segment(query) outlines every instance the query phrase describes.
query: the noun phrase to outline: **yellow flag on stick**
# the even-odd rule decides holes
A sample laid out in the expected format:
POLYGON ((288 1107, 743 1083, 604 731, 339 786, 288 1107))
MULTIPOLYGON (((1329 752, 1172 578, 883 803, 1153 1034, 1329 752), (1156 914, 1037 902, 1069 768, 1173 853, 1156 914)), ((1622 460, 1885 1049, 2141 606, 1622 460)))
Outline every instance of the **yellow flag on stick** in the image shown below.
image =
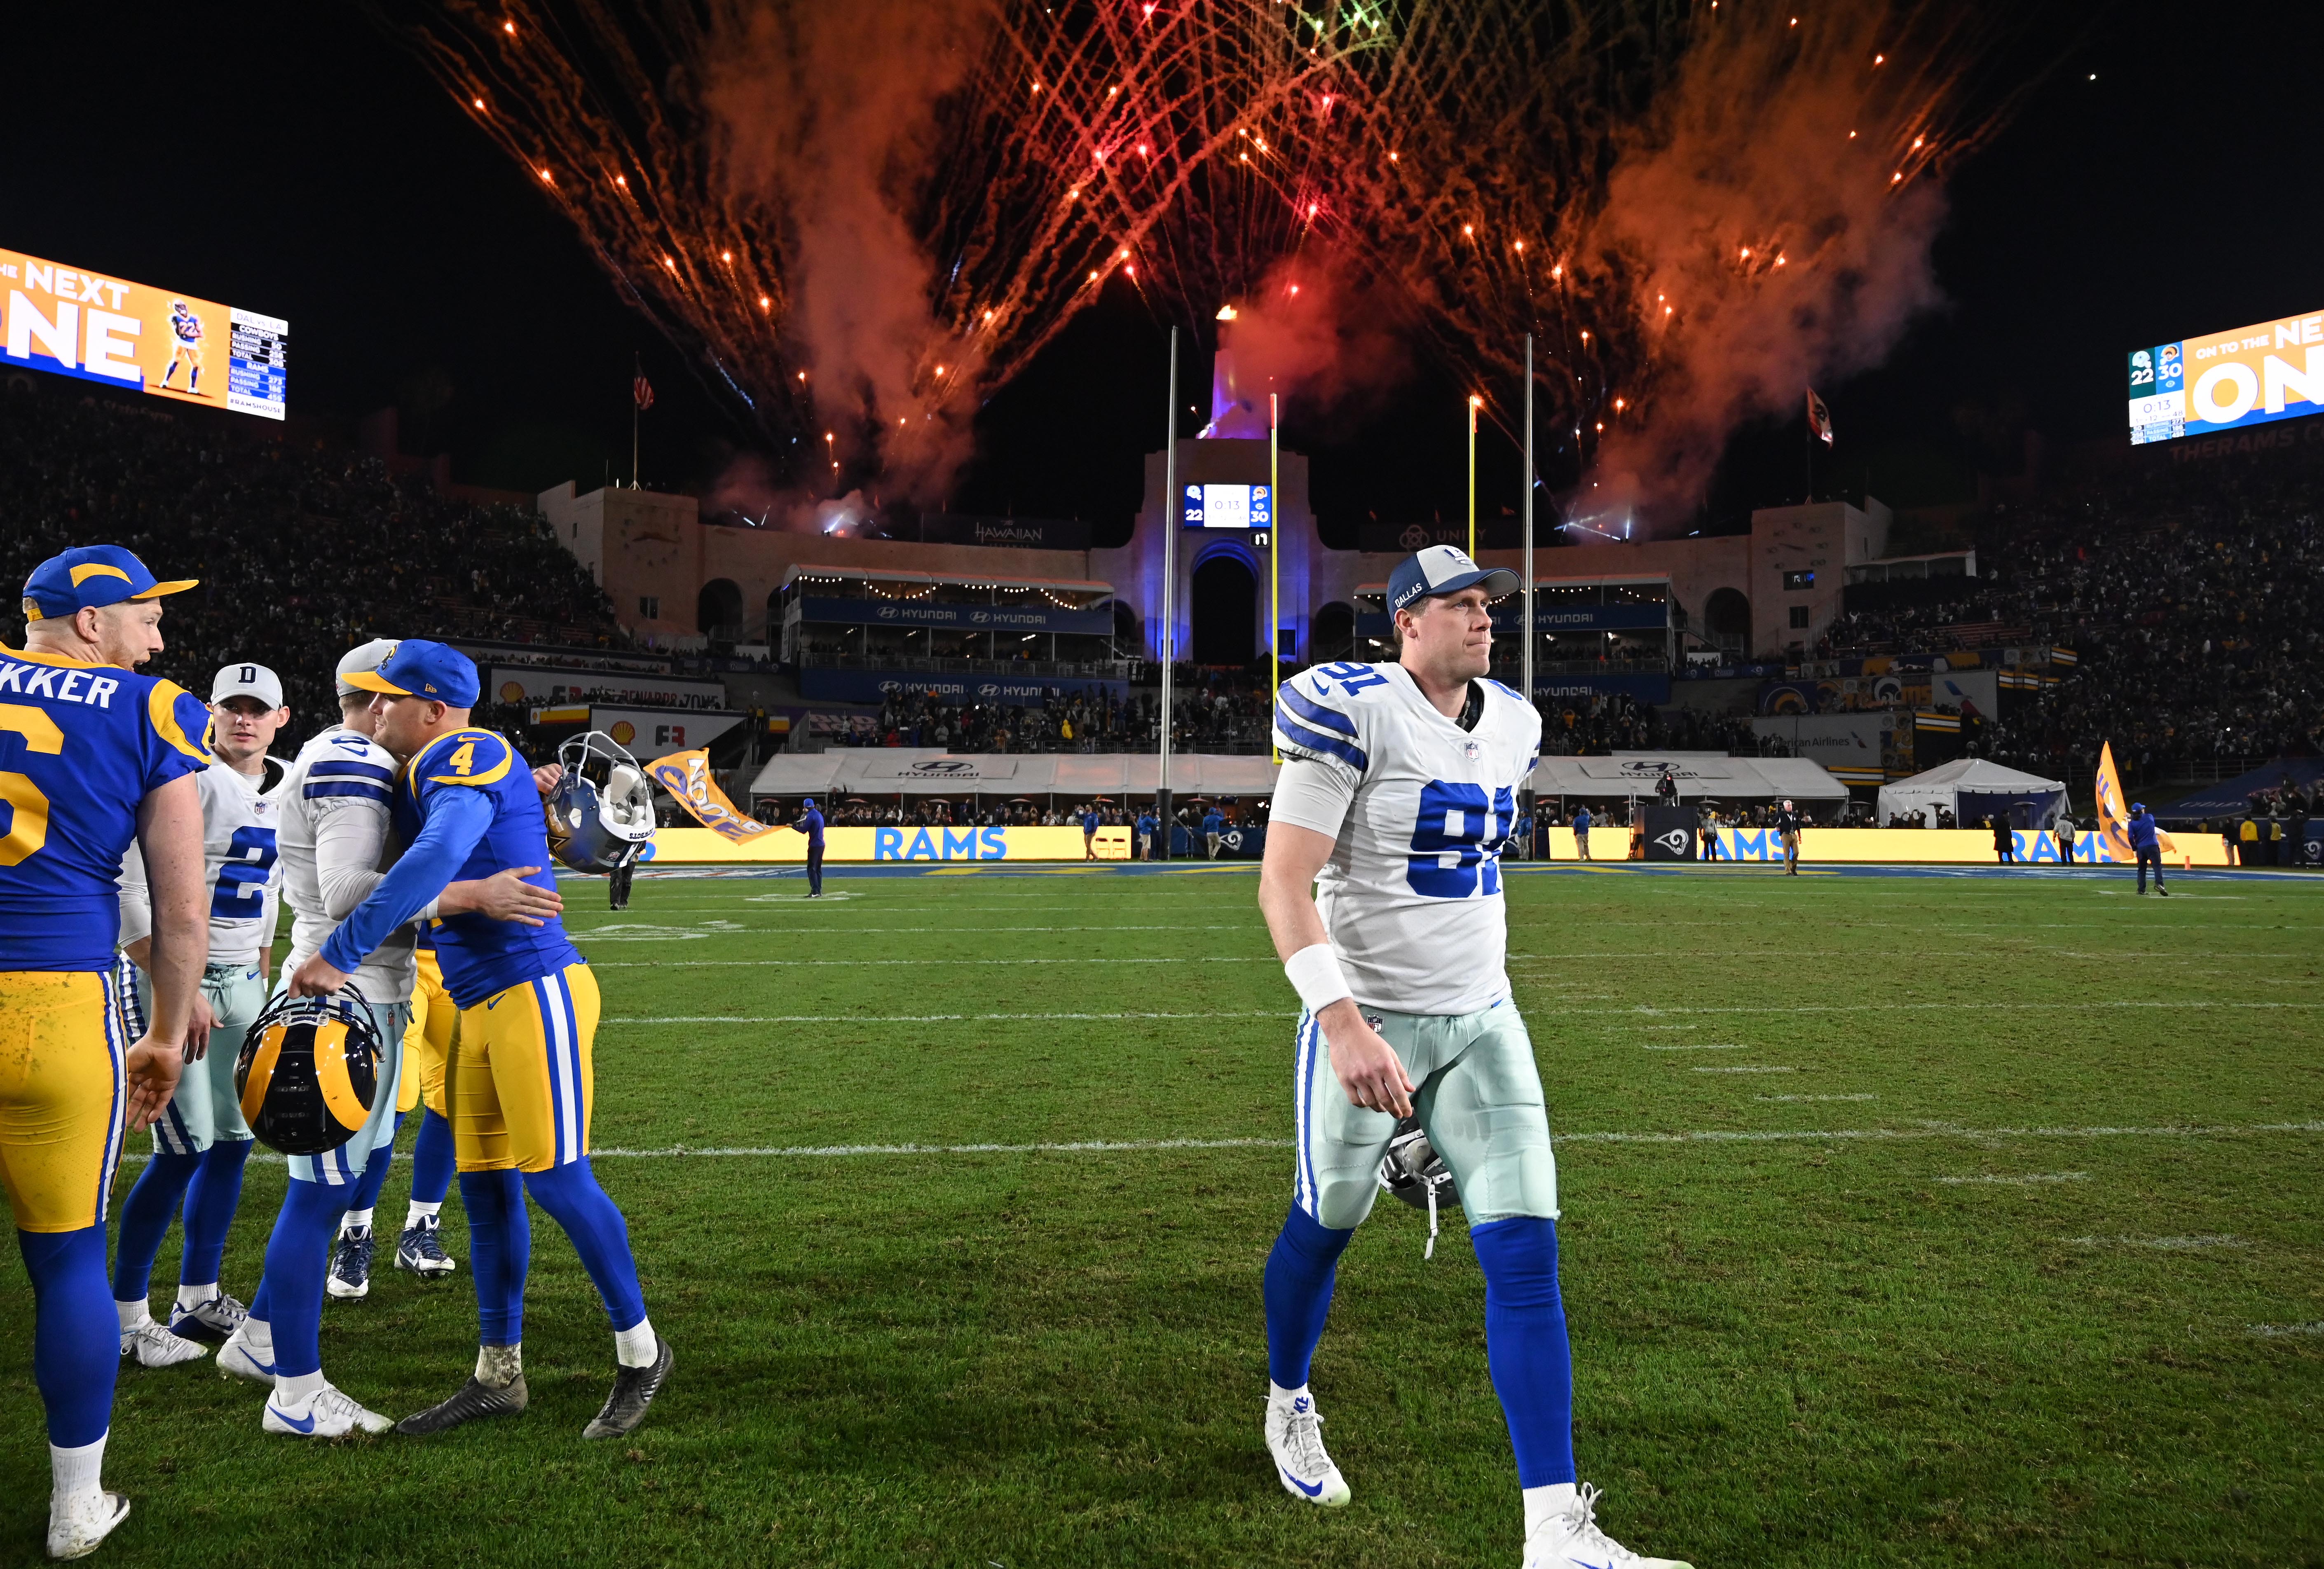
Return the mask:
MULTIPOLYGON (((2111 859, 2121 863, 2136 860, 2128 834, 2129 810, 2111 752, 2110 743, 2103 743, 2094 790, 2101 835, 2111 859)), ((2176 845, 2170 835, 2157 832, 2158 850, 2167 854, 2176 854, 2176 845)))
POLYGON ((649 774, 705 826, 733 842, 743 842, 769 830, 767 826, 738 812, 713 778, 708 763, 706 748, 669 753, 648 764, 649 774))

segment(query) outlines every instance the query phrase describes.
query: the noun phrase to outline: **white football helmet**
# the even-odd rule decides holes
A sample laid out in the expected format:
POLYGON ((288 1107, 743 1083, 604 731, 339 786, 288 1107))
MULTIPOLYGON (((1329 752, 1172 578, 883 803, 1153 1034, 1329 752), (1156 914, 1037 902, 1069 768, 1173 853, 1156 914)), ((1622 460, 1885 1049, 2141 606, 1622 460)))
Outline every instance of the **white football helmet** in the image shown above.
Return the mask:
POLYGON ((562 772, 546 804, 550 850, 560 863, 582 873, 613 874, 634 863, 652 840, 655 826, 652 788, 642 768, 625 749, 603 732, 591 731, 566 742, 558 752, 562 772))

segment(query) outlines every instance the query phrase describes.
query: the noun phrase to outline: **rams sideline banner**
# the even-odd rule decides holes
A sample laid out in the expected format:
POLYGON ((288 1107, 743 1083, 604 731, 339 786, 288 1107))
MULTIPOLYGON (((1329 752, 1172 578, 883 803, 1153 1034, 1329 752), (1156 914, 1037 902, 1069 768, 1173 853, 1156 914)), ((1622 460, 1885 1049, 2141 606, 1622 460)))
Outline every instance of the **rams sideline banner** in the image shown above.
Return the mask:
MULTIPOLYGON (((1802 832, 1801 863, 1990 864, 1997 859, 1991 829, 1931 830, 1810 827, 1802 832)), ((1720 860, 1751 863, 1782 863, 1784 854, 1776 830, 1723 827, 1718 830, 1720 860)), ((2227 866, 2225 842, 2217 835, 2183 835, 2165 854, 2168 864, 2185 866, 2227 866)), ((2015 860, 2025 864, 2061 864, 2055 835, 2043 830, 2018 830, 2014 834, 2015 860)), ((1600 826, 1591 832, 1591 860, 1604 862, 1627 860, 1632 835, 1628 827, 1600 826)), ((2114 853, 2100 832, 2085 830, 2075 836, 2076 864, 2128 863, 2133 857, 2114 853)), ((1572 829, 1560 827, 1549 830, 1549 860, 1577 860, 1572 829)))
POLYGON ((143 391, 164 398, 281 420, 285 418, 286 320, 0 249, 0 302, 5 302, 5 328, 0 328, 0 356, 8 365, 143 391))
MULTIPOLYGON (((918 862, 1080 861, 1085 857, 1083 835, 1079 827, 901 826, 827 828, 825 835, 826 863, 918 862)), ((770 862, 805 863, 807 842, 797 829, 785 826, 738 844, 708 828, 662 828, 644 858, 655 863, 770 862)), ((1093 848, 1100 860, 1126 861, 1130 855, 1130 828, 1100 828, 1093 848)))

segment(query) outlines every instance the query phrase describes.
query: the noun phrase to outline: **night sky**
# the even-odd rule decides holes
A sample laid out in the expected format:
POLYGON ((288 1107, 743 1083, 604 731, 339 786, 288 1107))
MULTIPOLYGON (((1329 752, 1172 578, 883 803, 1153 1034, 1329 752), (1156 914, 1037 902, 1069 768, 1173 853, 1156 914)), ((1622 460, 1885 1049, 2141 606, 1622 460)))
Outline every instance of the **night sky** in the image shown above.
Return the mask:
MULTIPOLYGON (((11 19, 10 150, 0 169, 0 245, 289 318, 292 411, 347 421, 390 402, 403 408, 406 448, 452 451, 457 479, 530 491, 572 476, 587 488, 629 467, 631 363, 640 355, 659 400, 647 418, 642 475, 650 486, 703 485, 749 438, 746 425, 629 310, 564 222, 452 106, 410 56, 355 6, 330 0, 247 0, 227 8, 137 5, 19 7, 11 19)), ((2059 443, 2122 437, 2124 350, 2324 307, 2324 192, 2314 153, 2324 7, 2307 0, 2191 7, 2136 0, 2114 6, 2052 7, 2055 27, 2015 65, 2021 80, 2047 69, 2000 138, 1952 175, 1952 220, 1936 252, 1949 307, 1920 326, 1879 371, 1821 389, 1838 426, 1833 476, 1905 506, 1973 497, 1976 470, 2015 473, 2028 429, 2059 443)), ((1141 453, 1159 447, 1165 323, 1118 291, 1080 318, 980 419, 979 458, 949 501, 954 509, 1092 519, 1102 540, 1123 534, 1138 500, 1141 453)), ((1285 445, 1311 454, 1314 501, 1329 541, 1351 542, 1358 521, 1459 515, 1465 477, 1460 388, 1428 371, 1360 429, 1286 426, 1285 445)), ((1774 420, 1738 434, 1702 521, 1725 527, 1801 492, 1799 424, 1774 420)), ((1505 439, 1480 446, 1480 513, 1517 505, 1521 460, 1505 439)), ((1207 358, 1189 347, 1179 411, 1206 401, 1207 358)))

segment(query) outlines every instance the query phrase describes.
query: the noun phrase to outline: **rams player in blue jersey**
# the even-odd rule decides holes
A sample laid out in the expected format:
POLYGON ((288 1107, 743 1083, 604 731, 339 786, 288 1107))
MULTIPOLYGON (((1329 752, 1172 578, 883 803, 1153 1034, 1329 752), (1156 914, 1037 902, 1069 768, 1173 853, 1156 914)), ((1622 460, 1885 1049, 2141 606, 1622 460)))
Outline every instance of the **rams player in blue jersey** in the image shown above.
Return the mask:
MULTIPOLYGON (((584 1436, 617 1436, 635 1427, 665 1382, 675 1358, 648 1321, 623 1216, 597 1184, 587 1160, 598 991, 590 970, 555 918, 536 928, 463 914, 440 920, 434 937, 444 982, 462 1013, 446 1084, 480 1314, 480 1350, 474 1376, 450 1398, 397 1425, 404 1434, 436 1434, 473 1419, 522 1411, 528 1398, 521 1359, 523 1294, 530 1251, 527 1194, 564 1228, 603 1299, 614 1330, 617 1371, 612 1392, 584 1436)), ((377 741, 405 763, 393 804, 397 832, 409 844, 398 863, 290 979, 294 993, 334 992, 381 939, 428 905, 455 879, 484 879, 507 868, 551 866, 540 789, 509 741, 467 724, 479 686, 474 663, 444 644, 407 639, 373 672, 349 674, 351 682, 376 692, 377 741)), ((553 874, 541 871, 534 880, 553 889, 553 874)))
POLYGON ((161 582, 127 549, 96 545, 65 551, 37 567, 24 585, 25 648, 0 651, 0 1173, 36 1303, 33 1371, 46 1410, 53 1473, 47 1552, 59 1559, 86 1555, 128 1514, 128 1500, 102 1488, 100 1476, 120 1352, 105 1256, 107 1199, 125 1128, 147 1127, 169 1103, 178 1083, 208 948, 202 815, 196 777, 214 761, 202 742, 208 711, 178 686, 133 670, 161 649, 160 599, 195 586, 192 580, 161 582), (150 1028, 126 1040, 115 970, 120 860, 134 840, 143 850, 152 901, 150 1028))

